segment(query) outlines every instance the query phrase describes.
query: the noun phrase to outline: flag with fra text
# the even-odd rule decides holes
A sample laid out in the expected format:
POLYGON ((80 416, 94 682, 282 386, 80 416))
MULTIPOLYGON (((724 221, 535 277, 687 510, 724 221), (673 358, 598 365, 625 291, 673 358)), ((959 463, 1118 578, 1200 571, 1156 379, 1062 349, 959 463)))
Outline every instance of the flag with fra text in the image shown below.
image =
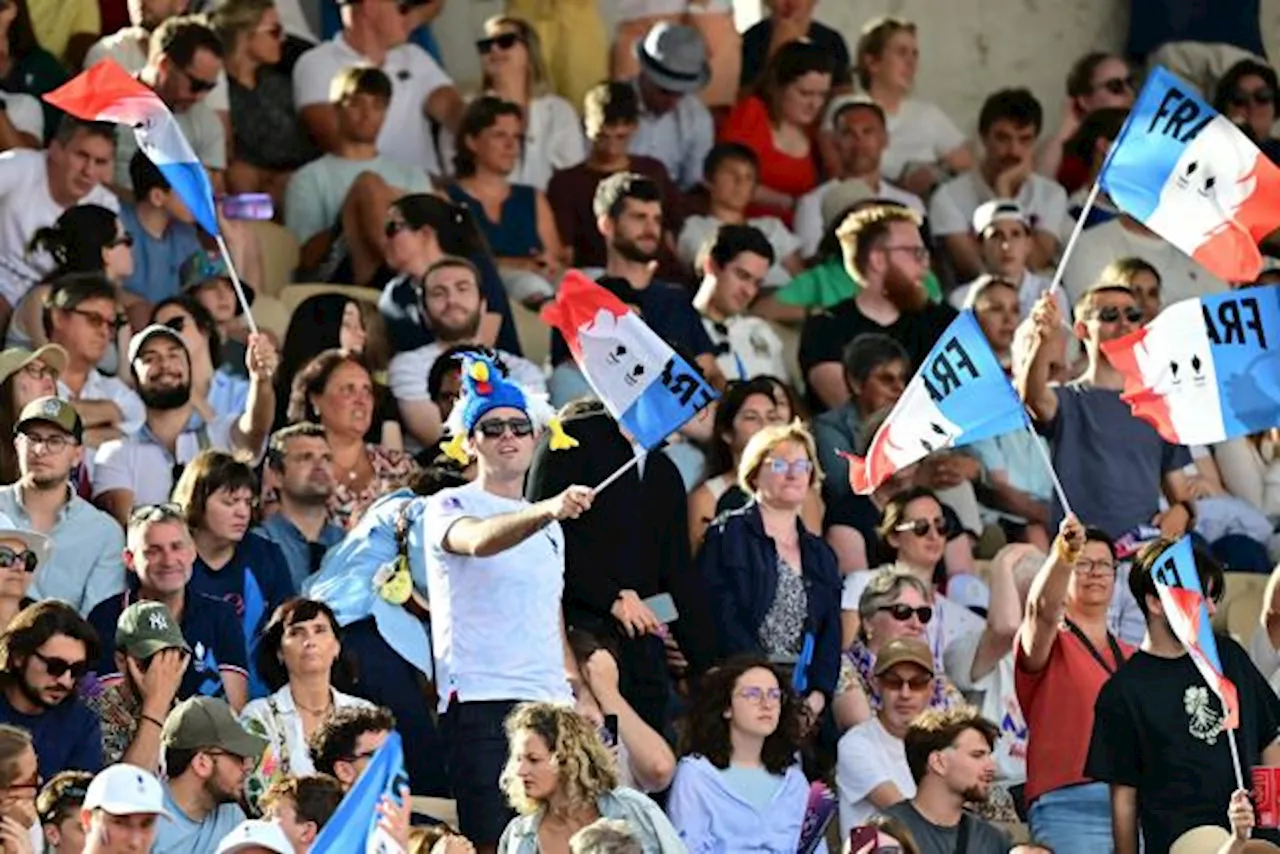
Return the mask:
POLYGON ((408 786, 408 778, 404 768, 402 740, 400 735, 393 730, 375 753, 356 782, 343 798, 336 810, 320 832, 310 850, 311 854, 404 854, 403 849, 384 831, 378 827, 378 804, 386 794, 399 804, 401 786, 408 786))

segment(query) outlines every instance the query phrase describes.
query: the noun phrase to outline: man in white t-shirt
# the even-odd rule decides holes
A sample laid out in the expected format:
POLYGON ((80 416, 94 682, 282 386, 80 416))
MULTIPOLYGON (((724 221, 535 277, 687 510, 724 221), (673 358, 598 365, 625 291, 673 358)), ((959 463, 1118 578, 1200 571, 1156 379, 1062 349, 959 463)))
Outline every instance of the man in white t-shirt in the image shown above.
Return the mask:
MULTIPOLYGON (((420 295, 422 308, 435 341, 413 350, 400 352, 392 358, 388 370, 388 382, 399 406, 402 420, 411 437, 425 448, 439 440, 443 427, 440 411, 428 393, 428 378, 433 366, 442 353, 456 345, 479 344, 478 332, 488 307, 479 286, 480 275, 473 263, 462 257, 445 256, 428 267, 424 274, 420 295)), ((506 367, 508 376, 523 387, 539 393, 546 393, 546 378, 541 368, 519 355, 496 350, 495 355, 506 367)))
POLYGON ((429 121, 433 120, 455 133, 465 104, 450 79, 430 55, 418 45, 406 42, 409 30, 405 10, 408 5, 384 0, 339 0, 343 29, 330 40, 304 52, 293 69, 294 103, 311 138, 326 152, 336 152, 340 142, 335 106, 330 99, 330 84, 338 73, 349 66, 370 66, 382 69, 394 84, 386 120, 377 141, 379 151, 390 159, 421 168, 434 175, 444 175, 452 171, 440 162, 429 121))
POLYGON ((874 101, 864 96, 845 95, 835 98, 823 123, 831 129, 839 162, 839 174, 800 198, 796 206, 793 229, 800 242, 802 257, 809 258, 815 254, 824 233, 823 201, 831 190, 846 180, 857 179, 865 183, 874 198, 892 201, 914 210, 923 217, 926 213, 925 205, 919 197, 882 179, 882 159, 889 141, 884 110, 874 101))
POLYGON ((979 128, 985 154, 978 167, 943 184, 933 196, 930 206, 931 228, 950 260, 959 281, 969 281, 982 273, 984 268, 980 243, 972 228, 974 214, 981 204, 992 199, 1011 199, 1017 201, 1030 221, 1033 234, 1029 263, 1030 269, 1044 269, 1051 266, 1058 250, 1058 237, 1066 214, 1067 194, 1056 181, 1034 173, 1035 145, 1043 124, 1042 107, 1027 89, 1007 89, 996 92, 987 98, 980 113, 979 128))
POLYGON ((68 207, 83 204, 96 204, 118 212, 119 202, 115 195, 104 186, 110 179, 115 146, 115 126, 108 123, 86 122, 67 116, 46 151, 12 150, 0 154, 0 328, 6 327, 14 309, 32 286, 54 266, 48 255, 34 257, 27 254, 27 248, 37 229, 53 225, 68 207))
POLYGON ((502 722, 521 701, 573 702, 568 677, 575 669, 567 644, 561 612, 565 550, 561 520, 578 518, 592 506, 593 490, 576 484, 554 497, 532 504, 523 498, 524 481, 542 425, 553 429, 552 449, 565 440, 546 403, 501 376, 499 369, 483 356, 463 360, 463 393, 450 416, 450 453, 476 461, 477 477, 470 485, 441 491, 430 497, 425 515, 428 591, 432 609, 432 647, 450 780, 458 802, 459 829, 481 850, 493 850, 511 815, 497 782, 509 753, 502 722))
POLYGON ((906 759, 903 738, 911 722, 928 706, 936 677, 933 657, 927 644, 916 638, 903 637, 888 641, 877 654, 873 675, 882 698, 882 704, 872 717, 848 730, 839 740, 836 773, 841 838, 847 838, 851 830, 884 809, 916 795, 916 786, 906 759))

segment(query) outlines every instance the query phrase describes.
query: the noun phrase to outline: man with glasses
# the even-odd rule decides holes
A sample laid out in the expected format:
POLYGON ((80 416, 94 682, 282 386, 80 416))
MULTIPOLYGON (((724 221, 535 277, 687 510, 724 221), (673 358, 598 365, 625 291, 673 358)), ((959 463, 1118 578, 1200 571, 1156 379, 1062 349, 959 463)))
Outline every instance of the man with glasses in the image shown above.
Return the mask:
MULTIPOLYGON (((0 722, 20 727, 30 732, 41 778, 46 779, 63 770, 97 771, 102 765, 101 734, 97 717, 76 694, 76 686, 100 651, 96 630, 69 605, 52 599, 29 606, 16 615, 0 637, 0 722)), ((8 532, 0 532, 0 546, 11 548, 8 532)))
POLYGON ((321 724, 308 740, 310 754, 317 773, 329 775, 338 781, 344 792, 349 791, 366 768, 369 761, 397 725, 389 710, 374 706, 336 708, 321 724))
POLYGON ((1037 170, 1040 174, 1055 177, 1069 195, 1091 184, 1091 165, 1079 151, 1070 151, 1074 139, 1088 116, 1096 111, 1115 108, 1127 110, 1134 104, 1136 87, 1133 73, 1124 57, 1102 51, 1092 51, 1074 62, 1066 77, 1067 110, 1055 135, 1045 142, 1037 158, 1037 170))
MULTIPOLYGON (((126 567, 136 575, 136 588, 102 601, 90 612, 89 619, 102 640, 103 652, 92 661, 100 678, 109 674, 120 680, 130 675, 145 702, 154 677, 149 678, 137 659, 154 657, 132 655, 126 647, 123 662, 117 654, 117 639, 125 611, 138 601, 163 603, 190 651, 176 695, 180 699, 203 695, 224 697, 238 710, 248 701, 246 644, 232 605, 189 589, 196 553, 183 513, 176 505, 159 505, 139 508, 130 518, 124 555, 126 567), (139 681, 136 670, 144 672, 139 681)), ((159 726, 155 720, 139 719, 138 728, 159 726)))
POLYGON ((152 852, 156 854, 214 854, 220 841, 247 817, 239 805, 244 782, 267 746, 267 740, 244 730, 225 701, 207 697, 197 697, 182 701, 166 718, 161 738, 166 772, 163 805, 169 819, 159 823, 152 852))
POLYGON ((101 600, 121 591, 124 585, 122 554, 124 542, 122 532, 113 519, 79 496, 69 483, 72 472, 84 461, 82 420, 71 404, 54 397, 37 398, 22 409, 13 431, 21 478, 12 485, 0 487, 0 511, 17 524, 47 537, 54 547, 41 563, 27 595, 34 599, 59 599, 69 603, 85 616, 101 600))
POLYGON ((84 802, 88 785, 94 777, 92 773, 80 771, 64 771, 54 776, 42 786, 36 800, 36 811, 41 825, 46 854, 82 854, 85 848, 85 832, 80 823, 81 808, 84 802))

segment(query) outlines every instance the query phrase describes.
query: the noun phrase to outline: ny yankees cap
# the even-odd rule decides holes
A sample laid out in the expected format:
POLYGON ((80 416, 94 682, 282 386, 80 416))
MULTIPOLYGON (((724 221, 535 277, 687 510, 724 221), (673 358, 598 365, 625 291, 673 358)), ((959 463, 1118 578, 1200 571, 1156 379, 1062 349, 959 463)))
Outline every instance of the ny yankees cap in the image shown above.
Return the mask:
POLYGON ((135 659, 144 660, 165 649, 180 649, 188 653, 192 652, 166 605, 152 601, 139 601, 131 604, 123 610, 117 622, 115 644, 118 649, 135 659))

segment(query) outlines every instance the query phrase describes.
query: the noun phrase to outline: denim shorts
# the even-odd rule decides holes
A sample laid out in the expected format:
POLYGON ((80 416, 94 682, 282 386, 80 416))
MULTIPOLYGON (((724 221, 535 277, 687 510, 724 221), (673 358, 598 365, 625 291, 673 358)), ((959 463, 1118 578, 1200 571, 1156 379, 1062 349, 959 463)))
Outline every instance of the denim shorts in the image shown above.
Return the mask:
POLYGON ((499 778, 508 758, 508 744, 504 728, 505 720, 518 703, 514 701, 482 701, 450 704, 443 720, 443 733, 447 745, 449 782, 456 802, 461 833, 477 845, 496 843, 514 815, 499 787, 499 778))
POLYGON ((1109 786, 1105 783, 1094 782, 1060 788, 1041 795, 1030 807, 1028 821, 1032 839, 1047 846, 1057 854, 1105 854, 1114 850, 1112 831, 1109 786))

